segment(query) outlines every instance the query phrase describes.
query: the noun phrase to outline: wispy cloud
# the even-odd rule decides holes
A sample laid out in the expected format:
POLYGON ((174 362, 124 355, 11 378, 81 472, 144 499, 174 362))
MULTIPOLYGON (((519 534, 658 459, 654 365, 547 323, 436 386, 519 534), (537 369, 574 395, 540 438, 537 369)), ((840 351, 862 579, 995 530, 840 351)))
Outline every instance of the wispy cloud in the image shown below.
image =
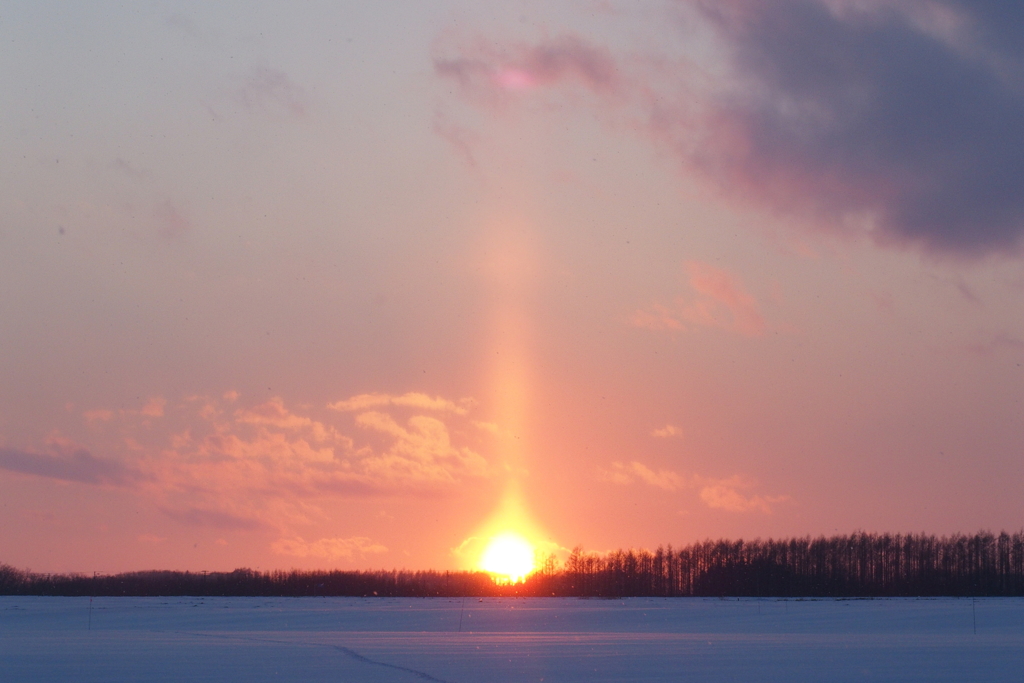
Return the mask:
POLYGON ((469 167, 475 168, 477 164, 474 148, 478 140, 478 135, 470 128, 455 121, 448 115, 439 110, 435 115, 433 125, 433 130, 439 137, 447 142, 469 167))
POLYGON ((108 422, 118 415, 121 419, 141 417, 146 418, 158 418, 163 417, 167 402, 165 398, 160 396, 149 397, 145 404, 138 408, 123 408, 117 411, 102 408, 83 411, 82 416, 87 423, 108 422))
POLYGON ((790 500, 789 496, 768 496, 747 493, 755 485, 739 476, 722 479, 711 478, 695 474, 683 475, 670 470, 655 470, 638 461, 627 462, 612 462, 610 469, 600 470, 599 475, 601 479, 619 485, 642 484, 670 492, 676 492, 690 490, 697 491, 699 499, 708 507, 733 512, 758 512, 770 515, 773 506, 790 500))
POLYGON ((209 527, 244 531, 248 531, 266 528, 267 524, 249 513, 244 513, 240 515, 216 509, 206 509, 188 506, 180 507, 165 507, 160 510, 167 516, 188 527, 209 527))
POLYGON ((336 559, 351 559, 357 556, 362 558, 369 554, 378 554, 387 552, 388 548, 365 537, 337 538, 322 538, 316 541, 308 542, 301 537, 280 538, 271 545, 271 549, 279 554, 301 558, 336 559))
POLYGON ((680 428, 671 424, 666 424, 664 427, 655 429, 651 432, 652 436, 659 438, 676 438, 681 437, 683 433, 680 428))
POLYGON ((788 501, 789 496, 765 496, 757 495, 747 496, 740 492, 738 484, 730 480, 726 482, 701 486, 699 497, 709 507, 732 512, 746 512, 755 511, 767 514, 772 512, 772 505, 788 501))
POLYGON ((638 481, 666 491, 678 491, 692 486, 692 479, 685 478, 675 472, 667 470, 660 470, 656 471, 637 461, 627 463, 613 462, 610 470, 602 472, 602 478, 613 483, 625 485, 638 481))
POLYGON ((982 341, 977 341, 972 343, 967 346, 967 350, 974 355, 983 356, 989 356, 999 352, 1024 353, 1024 339, 1006 332, 1002 332, 989 337, 982 341))
POLYGON ((175 203, 168 199, 156 205, 153 210, 153 216, 157 223, 159 234, 166 238, 173 239, 182 237, 192 229, 193 224, 183 210, 178 207, 175 203))
POLYGON ((360 394, 344 400, 331 403, 327 406, 333 410, 345 412, 352 412, 384 407, 399 407, 442 412, 449 412, 465 416, 474 403, 472 399, 462 399, 457 402, 439 397, 431 397, 425 393, 409 392, 401 395, 395 395, 380 393, 360 394))
POLYGON ((91 423, 94 422, 104 422, 113 418, 114 414, 113 410, 103 409, 99 409, 95 410, 90 410, 83 412, 83 416, 87 422, 91 423))
POLYGON ((234 100, 248 110, 260 110, 287 114, 293 116, 304 116, 308 107, 305 89, 293 81, 286 72, 264 66, 252 66, 245 75, 233 95, 234 100))
POLYGON ((618 67, 608 50, 588 43, 576 36, 564 35, 532 45, 519 44, 498 48, 492 42, 480 41, 455 56, 437 57, 434 61, 435 71, 441 77, 454 80, 468 95, 492 97, 496 91, 522 91, 566 81, 576 81, 595 91, 609 93, 618 89, 618 67))
POLYGON ((150 180, 153 176, 152 172, 147 169, 138 167, 138 166, 119 157, 112 162, 111 167, 128 177, 138 180, 150 180))
POLYGON ((686 269, 689 275, 689 284, 697 295, 689 299, 679 298, 672 307, 659 304, 637 311, 630 320, 633 325, 653 330, 682 330, 692 326, 713 327, 731 330, 746 336, 761 336, 764 332, 766 325, 755 298, 749 294, 739 278, 725 270, 702 262, 692 261, 686 263, 686 269))
POLYGON ((164 408, 166 405, 166 400, 162 397, 153 397, 143 407, 140 412, 142 415, 150 417, 162 417, 164 414, 164 408))

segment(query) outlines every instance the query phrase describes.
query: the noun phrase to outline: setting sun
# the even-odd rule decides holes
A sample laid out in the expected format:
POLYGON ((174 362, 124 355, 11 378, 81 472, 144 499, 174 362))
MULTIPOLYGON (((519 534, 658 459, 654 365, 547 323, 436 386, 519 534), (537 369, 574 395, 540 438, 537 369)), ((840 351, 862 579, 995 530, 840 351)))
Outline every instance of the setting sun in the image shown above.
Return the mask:
POLYGON ((494 537, 489 542, 480 559, 480 567, 498 578, 507 580, 513 583, 520 581, 535 569, 534 548, 526 539, 512 532, 508 532, 494 537))

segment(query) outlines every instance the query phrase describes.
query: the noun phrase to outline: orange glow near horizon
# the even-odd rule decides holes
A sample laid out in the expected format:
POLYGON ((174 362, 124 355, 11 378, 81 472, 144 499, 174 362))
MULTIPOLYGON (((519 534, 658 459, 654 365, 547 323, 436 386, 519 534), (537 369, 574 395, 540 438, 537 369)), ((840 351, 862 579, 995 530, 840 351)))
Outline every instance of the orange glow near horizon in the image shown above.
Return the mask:
POLYGON ((464 543, 457 553, 467 558, 472 567, 492 574, 498 583, 515 583, 522 580, 536 569, 541 558, 561 550, 560 546, 548 539, 546 535, 532 520, 521 502, 517 484, 511 482, 499 508, 489 520, 479 528, 478 532, 464 543))
POLYGON ((535 548, 530 542, 520 535, 514 532, 505 532, 491 538, 480 559, 479 565, 481 569, 494 575, 496 580, 514 583, 521 581, 535 569, 535 548))

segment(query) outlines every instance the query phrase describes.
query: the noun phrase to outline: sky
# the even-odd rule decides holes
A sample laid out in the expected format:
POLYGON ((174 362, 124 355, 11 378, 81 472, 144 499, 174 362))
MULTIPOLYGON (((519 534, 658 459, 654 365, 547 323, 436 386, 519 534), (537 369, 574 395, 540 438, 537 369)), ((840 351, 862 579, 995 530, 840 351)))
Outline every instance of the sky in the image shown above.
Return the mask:
POLYGON ((9 2, 0 11, 0 498, 0 562, 37 571, 472 568, 495 533, 519 532, 544 553, 685 544, 708 538, 772 538, 867 531, 950 533, 1021 528, 1024 484, 1024 6, 1013 2, 814 0, 477 2, 373 3, 9 2))

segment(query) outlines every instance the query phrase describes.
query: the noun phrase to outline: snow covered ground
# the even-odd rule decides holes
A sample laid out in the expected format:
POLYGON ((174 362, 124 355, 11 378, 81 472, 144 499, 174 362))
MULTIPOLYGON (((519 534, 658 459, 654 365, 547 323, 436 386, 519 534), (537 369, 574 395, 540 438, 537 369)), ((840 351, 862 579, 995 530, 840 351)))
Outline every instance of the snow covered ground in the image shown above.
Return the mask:
POLYGON ((11 683, 50 681, 290 681, 339 683, 437 681, 456 683, 655 681, 831 681, 1024 681, 1024 599, 915 599, 867 600, 643 599, 607 600, 549 599, 226 598, 94 598, 74 598, 0 597, 0 681, 11 683))

